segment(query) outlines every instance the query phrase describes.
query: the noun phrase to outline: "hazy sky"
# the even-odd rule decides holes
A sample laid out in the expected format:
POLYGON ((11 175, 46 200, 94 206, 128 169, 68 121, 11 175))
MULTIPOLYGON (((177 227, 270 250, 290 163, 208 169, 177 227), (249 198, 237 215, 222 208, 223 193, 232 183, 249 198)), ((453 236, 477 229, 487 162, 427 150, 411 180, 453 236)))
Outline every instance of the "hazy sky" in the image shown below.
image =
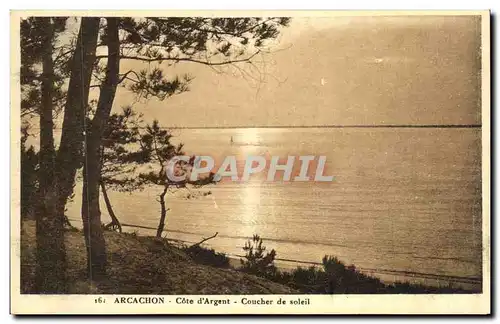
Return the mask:
MULTIPOLYGON (((273 53, 257 58, 259 71, 243 66, 251 75, 244 77, 234 69, 219 73, 208 67, 190 63, 179 64, 172 73, 188 72, 195 77, 190 92, 175 96, 162 102, 154 99, 133 104, 137 109, 143 112, 148 120, 156 118, 165 126, 275 125, 370 124, 458 124, 480 123, 480 17, 464 16, 410 16, 406 17, 361 17, 295 18, 289 28, 285 29, 278 44, 272 48, 273 53)), ((121 89, 115 101, 115 109, 134 101, 134 96, 121 89)), ((122 70, 129 70, 131 63, 122 62, 122 70)), ((141 68, 141 64, 134 63, 133 67, 141 68)))

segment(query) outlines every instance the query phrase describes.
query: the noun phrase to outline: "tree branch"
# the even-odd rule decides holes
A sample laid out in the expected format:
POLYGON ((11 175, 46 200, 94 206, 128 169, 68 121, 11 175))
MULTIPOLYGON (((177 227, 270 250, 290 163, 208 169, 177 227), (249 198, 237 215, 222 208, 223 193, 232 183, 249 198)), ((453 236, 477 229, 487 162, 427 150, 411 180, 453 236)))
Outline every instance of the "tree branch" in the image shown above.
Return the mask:
POLYGON ((212 236, 207 238, 203 238, 201 241, 190 246, 189 248, 193 248, 194 247, 199 246, 203 243, 211 239, 216 237, 218 234, 218 232, 217 232, 212 236))
MULTIPOLYGON (((133 74, 138 78, 136 79, 140 79, 140 78, 137 73, 138 72, 132 71, 134 70, 130 70, 128 71, 124 74, 122 76, 119 80, 118 83, 120 83, 124 81, 126 79, 137 82, 138 81, 128 78, 128 75, 132 73, 133 74)), ((123 56, 122 57, 123 59, 123 56)))
MULTIPOLYGON (((260 53, 260 50, 258 50, 247 58, 217 62, 204 61, 191 58, 173 58, 167 57, 163 58, 151 58, 140 56, 129 56, 125 55, 120 57, 121 60, 134 60, 146 62, 150 63, 153 62, 158 62, 169 61, 182 62, 180 61, 188 62, 197 63, 209 66, 214 66, 227 65, 236 63, 247 62, 260 53)), ((107 58, 107 55, 97 56, 97 59, 107 58)))
MULTIPOLYGON (((242 35, 255 29, 258 27, 263 25, 271 21, 276 18, 269 18, 264 20, 249 27, 237 33, 230 32, 228 31, 222 30, 217 26, 211 27, 214 29, 207 28, 190 26, 188 29, 190 29, 193 31, 197 31, 205 33, 210 33, 217 36, 223 35, 227 35, 235 37, 243 37, 242 35)), ((167 22, 164 18, 156 17, 147 17, 156 23, 165 23, 167 22)))

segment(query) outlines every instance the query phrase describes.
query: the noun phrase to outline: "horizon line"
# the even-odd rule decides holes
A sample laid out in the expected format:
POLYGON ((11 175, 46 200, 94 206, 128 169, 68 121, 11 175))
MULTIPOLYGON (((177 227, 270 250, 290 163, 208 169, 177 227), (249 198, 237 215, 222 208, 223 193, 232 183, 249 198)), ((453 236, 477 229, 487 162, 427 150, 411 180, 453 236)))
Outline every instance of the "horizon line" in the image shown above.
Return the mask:
POLYGON ((229 126, 163 126, 160 128, 171 129, 226 129, 249 128, 276 128, 280 129, 289 128, 481 128, 483 124, 428 124, 410 125, 406 124, 370 125, 362 125, 358 124, 350 125, 313 125, 291 126, 276 126, 270 125, 248 126, 241 125, 229 126))
MULTIPOLYGON (((255 129, 259 128, 266 129, 276 129, 299 128, 305 129, 316 128, 482 128, 482 124, 420 124, 414 125, 404 124, 368 125, 356 124, 350 125, 335 124, 331 125, 312 125, 290 126, 268 125, 262 125, 254 126, 246 125, 224 126, 160 126, 161 129, 193 129, 191 130, 200 129, 255 129)), ((54 131, 60 131, 63 127, 54 127, 54 131)), ((39 130, 39 127, 31 127, 29 128, 39 130)), ((140 126, 139 129, 143 129, 147 126, 140 126)))

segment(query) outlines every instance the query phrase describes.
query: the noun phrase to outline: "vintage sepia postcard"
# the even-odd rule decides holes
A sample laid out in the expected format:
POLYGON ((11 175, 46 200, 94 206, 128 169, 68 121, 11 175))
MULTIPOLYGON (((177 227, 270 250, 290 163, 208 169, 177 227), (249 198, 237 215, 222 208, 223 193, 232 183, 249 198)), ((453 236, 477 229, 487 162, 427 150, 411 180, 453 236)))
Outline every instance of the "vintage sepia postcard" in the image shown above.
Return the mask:
POLYGON ((32 314, 490 314, 490 12, 486 11, 113 11, 11 11, 11 314, 32 314))

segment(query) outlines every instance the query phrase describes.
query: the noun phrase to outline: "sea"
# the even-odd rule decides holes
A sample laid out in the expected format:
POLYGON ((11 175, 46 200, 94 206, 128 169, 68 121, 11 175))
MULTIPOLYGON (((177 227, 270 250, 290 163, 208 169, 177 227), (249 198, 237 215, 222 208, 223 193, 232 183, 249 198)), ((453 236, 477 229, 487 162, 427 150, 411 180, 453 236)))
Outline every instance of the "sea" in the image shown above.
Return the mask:
MULTIPOLYGON (((187 154, 212 156, 217 167, 227 156, 236 156, 238 172, 242 171, 247 156, 263 155, 268 160, 277 155, 283 164, 289 156, 312 155, 316 160, 321 156, 327 157, 323 175, 332 175, 334 180, 325 182, 309 181, 283 181, 283 172, 278 172, 273 181, 267 181, 267 170, 250 176, 249 181, 233 181, 225 179, 219 183, 198 188, 172 190, 165 198, 168 210, 165 237, 191 244, 218 233, 206 242, 207 246, 236 258, 244 254, 242 247, 256 233, 262 238, 267 250, 276 249, 278 265, 286 268, 311 266, 320 263, 323 256, 331 255, 385 281, 405 280, 436 285, 458 285, 480 289, 482 274, 482 231, 481 128, 420 128, 310 127, 305 128, 256 128, 172 129, 173 141, 184 145, 187 154)), ((124 231, 136 231, 145 235, 154 235, 160 214, 160 206, 157 199, 163 188, 152 186, 132 193, 110 191, 109 196, 114 210, 121 223, 151 228, 124 227, 124 231)), ((81 186, 78 182, 74 200, 69 203, 67 214, 77 227, 80 223, 81 186)), ((110 220, 103 200, 101 206, 103 223, 110 220)), ((299 166, 297 157, 294 168, 299 166)))

